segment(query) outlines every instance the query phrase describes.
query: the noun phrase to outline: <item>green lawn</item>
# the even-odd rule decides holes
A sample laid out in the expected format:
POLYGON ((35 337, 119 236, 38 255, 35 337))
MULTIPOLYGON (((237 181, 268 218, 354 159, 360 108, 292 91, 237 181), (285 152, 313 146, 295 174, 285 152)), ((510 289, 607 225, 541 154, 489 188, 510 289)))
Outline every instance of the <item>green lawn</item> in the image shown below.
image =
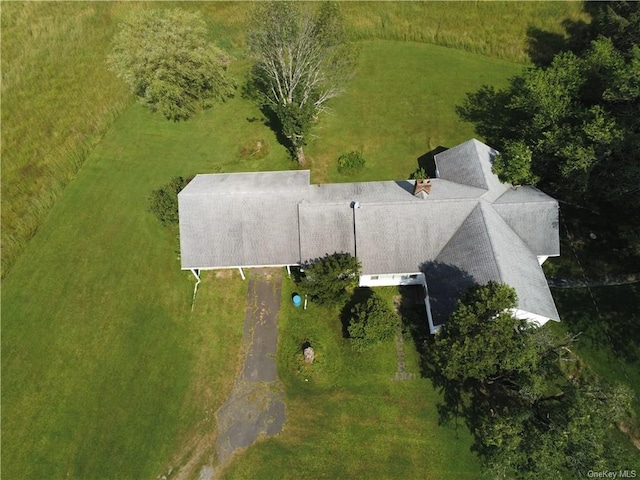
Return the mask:
POLYGON ((179 271, 177 231, 164 229, 147 210, 147 194, 175 175, 227 167, 236 169, 283 168, 289 165, 285 150, 272 143, 272 154, 259 161, 232 165, 244 138, 270 138, 270 131, 259 123, 248 123, 245 118, 256 113, 250 103, 236 100, 187 124, 170 124, 135 105, 124 114, 99 145, 56 206, 3 283, 2 375, 3 439, 2 470, 5 478, 148 478, 168 469, 168 461, 191 436, 214 429, 212 411, 225 400, 236 367, 243 322, 245 284, 236 276, 226 280, 207 275, 200 289, 193 314, 190 309, 194 281, 190 273, 179 271))
POLYGON ((387 41, 361 42, 360 60, 355 76, 344 95, 336 99, 313 131, 307 154, 313 169, 312 182, 342 181, 406 179, 418 166, 417 158, 439 146, 450 147, 474 137, 473 125, 461 123, 456 114, 454 106, 461 103, 467 92, 475 91, 484 83, 502 87, 508 78, 519 73, 522 67, 515 64, 442 47, 417 43, 402 43, 387 41), (365 169, 356 177, 347 177, 337 171, 337 159, 341 154, 357 149, 363 153, 366 161, 365 169))
MULTIPOLYGON (((471 437, 466 427, 453 425, 439 426, 437 405, 442 399, 427 378, 420 378, 419 358, 410 336, 405 339, 406 369, 417 374, 415 379, 400 382, 390 380, 397 369, 397 353, 395 342, 385 343, 363 353, 356 353, 343 336, 339 310, 322 307, 311 303, 306 311, 293 307, 290 299, 296 285, 290 280, 283 283, 282 307, 279 319, 278 367, 286 392, 287 418, 284 430, 278 436, 266 439, 236 458, 224 475, 226 479, 267 478, 477 478, 480 464, 470 449, 471 437), (316 360, 310 367, 302 362, 302 345, 308 341, 314 347, 316 360)), ((375 289, 387 297, 397 292, 395 288, 375 289)))
MULTIPOLYGON (((2 372, 3 438, 2 471, 7 478, 148 478, 166 472, 186 442, 212 427, 211 411, 223 402, 237 361, 244 302, 244 285, 235 276, 233 282, 208 276, 201 287, 194 313, 190 313, 193 278, 179 269, 176 232, 163 229, 147 210, 147 195, 177 175, 205 172, 283 169, 295 167, 251 101, 237 97, 185 123, 169 123, 136 105, 128 109, 105 135, 3 282, 2 372), (264 145, 261 155, 247 154, 259 141, 264 145)), ((380 172, 366 168, 360 179, 405 175, 427 133, 438 128, 439 117, 450 117, 456 98, 487 80, 504 81, 509 64, 428 45, 383 42, 363 43, 362 58, 352 90, 334 103, 334 114, 323 117, 317 128, 327 147, 317 138, 309 149, 315 157, 325 148, 331 151, 338 117, 366 103, 388 114, 397 107, 397 96, 377 95, 381 91, 412 91, 416 102, 436 105, 442 115, 414 116, 416 124, 394 139, 382 121, 364 131, 358 122, 344 123, 339 136, 359 145, 367 138, 385 137, 403 146, 389 148, 398 167, 380 166, 380 172), (452 67, 447 84, 413 76, 411 63, 403 74, 381 75, 379 90, 356 93, 371 84, 365 78, 387 63, 397 69, 396 57, 443 58, 445 52, 452 67), (480 69, 483 61, 493 77, 477 78, 475 84, 457 74, 462 59, 480 69)), ((362 414, 372 436, 379 420, 409 429, 397 435, 400 447, 388 449, 409 470, 426 460, 434 472, 444 472, 445 459, 424 459, 420 438, 434 429, 436 394, 426 380, 383 387, 394 351, 382 349, 367 369, 380 383, 352 382, 359 377, 354 370, 343 386, 345 404, 328 392, 328 409, 342 416, 362 414), (369 406, 359 393, 389 395, 393 401, 369 406)), ((432 443, 429 452, 468 451, 468 438, 455 439, 454 432, 443 429, 432 443)), ((467 127, 453 124, 450 137, 443 131, 437 141, 449 146, 458 141, 467 127)), ((301 395, 291 397, 291 412, 317 400, 301 395)), ((376 439, 378 452, 386 451, 392 430, 376 439)), ((322 177, 322 158, 314 158, 314 181, 322 177)), ((378 466, 386 472, 397 459, 379 457, 378 466)), ((335 434, 347 442, 350 437, 335 421, 335 434)), ((249 64, 237 61, 235 74, 241 76, 249 64)), ((333 168, 333 155, 326 157, 325 172, 333 168)), ((318 446, 331 455, 333 442, 318 446)), ((307 426, 323 436, 311 417, 307 426)), ((445 79, 447 67, 445 63, 439 69, 445 79)), ((352 448, 365 450, 367 443, 352 448)), ((354 459, 351 469, 360 468, 354 459)))

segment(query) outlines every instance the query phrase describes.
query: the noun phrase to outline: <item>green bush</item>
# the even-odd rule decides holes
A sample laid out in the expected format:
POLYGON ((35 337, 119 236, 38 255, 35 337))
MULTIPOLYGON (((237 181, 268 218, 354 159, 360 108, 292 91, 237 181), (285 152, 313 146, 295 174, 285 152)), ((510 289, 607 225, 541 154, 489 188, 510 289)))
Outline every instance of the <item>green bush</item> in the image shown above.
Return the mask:
POLYGON ((380 342, 393 338, 396 332, 398 318, 384 299, 375 294, 363 302, 356 304, 350 313, 352 314, 349 325, 347 329, 352 343, 353 348, 359 351, 363 351, 371 347, 380 342))
POLYGON ((346 174, 352 174, 356 173, 360 171, 364 168, 365 161, 361 153, 356 151, 352 151, 342 155, 338 159, 338 169, 341 173, 346 174))
POLYGON ((170 182, 159 189, 152 191, 148 198, 149 200, 149 209, 158 219, 164 225, 177 224, 179 220, 178 211, 178 200, 177 195, 195 176, 190 176, 186 178, 180 177, 175 177, 170 182))
POLYGON ((334 253, 313 261, 304 266, 304 274, 299 285, 303 293, 307 294, 311 300, 323 305, 342 305, 346 302, 353 291, 358 284, 360 272, 360 264, 358 259, 346 253, 334 253))
POLYGON ((425 179, 429 178, 424 168, 420 167, 412 173, 409 178, 410 179, 416 180, 421 179, 425 179))

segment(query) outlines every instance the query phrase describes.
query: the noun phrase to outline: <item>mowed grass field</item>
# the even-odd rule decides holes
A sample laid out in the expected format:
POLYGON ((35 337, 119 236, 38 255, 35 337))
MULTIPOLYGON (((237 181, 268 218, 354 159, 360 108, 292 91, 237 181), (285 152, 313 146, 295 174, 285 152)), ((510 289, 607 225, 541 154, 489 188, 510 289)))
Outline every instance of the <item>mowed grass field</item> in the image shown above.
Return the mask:
MULTIPOLYGON (((2 257, 1 270, 4 277, 100 139, 125 108, 133 102, 123 83, 106 70, 104 61, 118 24, 136 9, 178 7, 202 12, 210 28, 210 39, 240 60, 247 58, 245 36, 250 24, 252 6, 250 2, 5 2, 2 7, 1 69, 2 73, 2 257)), ((528 63, 531 32, 548 32, 551 39, 564 37, 563 22, 588 22, 580 2, 349 2, 341 5, 346 17, 347 35, 354 40, 382 39, 419 42, 445 46, 519 63, 528 63)), ((429 74, 439 71, 438 65, 430 65, 429 74)))
MULTIPOLYGON (((230 280, 207 276, 200 289, 193 314, 189 310, 194 280, 190 273, 179 271, 177 232, 162 228, 147 210, 147 194, 176 176, 194 173, 295 168, 271 130, 263 124, 259 110, 248 100, 237 97, 185 123, 169 123, 136 105, 128 108, 99 143, 3 283, 2 388, 3 443, 2 470, 7 478, 153 478, 183 460, 183 446, 213 426, 212 412, 223 402, 237 364, 244 307, 244 284, 235 276, 230 280), (267 155, 253 156, 245 152, 260 141, 267 155)), ((385 388, 377 390, 388 377, 386 369, 393 353, 389 350, 380 361, 384 369, 369 372, 381 381, 368 388, 364 383, 347 390, 353 412, 373 401, 360 419, 374 429, 377 408, 391 424, 397 421, 415 441, 403 442, 405 468, 422 454, 419 435, 433 436, 436 394, 425 380, 410 386, 389 386, 391 398, 416 404, 410 415, 400 421, 404 411, 394 399, 387 402, 385 388), (412 414, 422 417, 418 424, 412 427, 412 414)), ((438 104, 445 117, 465 90, 476 88, 481 82, 500 83, 509 72, 518 72, 520 65, 487 60, 454 50, 445 50, 453 66, 463 59, 496 77, 474 75, 476 86, 443 64, 438 82, 412 75, 411 63, 403 75, 381 77, 382 91, 414 91, 414 100, 421 105, 438 104), (421 98, 415 82, 425 84, 421 98)), ((345 105, 368 104, 371 112, 383 111, 391 123, 405 121, 405 112, 396 109, 396 98, 359 90, 374 63, 399 68, 396 59, 406 57, 408 52, 426 65, 443 59, 441 47, 398 42, 369 42, 362 44, 362 57, 353 88, 333 103, 333 110, 349 112, 345 105)), ((378 121, 365 131, 356 122, 344 124, 340 135, 373 150, 378 138, 387 135, 387 124, 378 121)), ((407 128, 400 144, 419 146, 430 131, 440 129, 434 115, 422 118, 418 127, 407 128)), ((415 151, 406 148, 380 175, 403 178, 414 161, 415 151)), ((293 395, 289 418, 293 425, 304 425, 304 397, 293 395)), ((366 436, 356 420, 345 425, 345 441, 366 436)), ((453 434, 446 432, 430 441, 433 449, 447 449, 453 434)), ((450 137, 441 129, 439 142, 452 146, 458 139, 455 127, 450 137)), ((316 452, 331 464, 334 455, 328 444, 316 452)), ((348 422, 349 414, 338 401, 333 405, 342 422, 348 422)), ((318 131, 326 130, 335 117, 326 116, 318 124, 318 131)), ((233 74, 241 76, 250 64, 237 62, 233 74)), ((315 157, 322 150, 319 137, 310 150, 315 157)), ((353 369, 342 381, 348 383, 359 375, 353 369)), ((327 155, 325 171, 329 171, 335 159, 327 155)), ((387 472, 397 457, 388 456, 387 472)), ((381 436, 377 449, 385 449, 381 436)), ((322 160, 314 159, 314 169, 322 160)))
POLYGON ((357 179, 363 181, 405 179, 418 168, 418 158, 439 146, 450 147, 474 137, 473 125, 460 122, 453 107, 462 102, 466 93, 485 83, 501 87, 508 79, 522 70, 517 64, 442 47, 410 42, 400 44, 392 41, 361 41, 360 59, 355 76, 348 86, 346 93, 332 104, 312 133, 306 153, 311 165, 313 183, 352 181, 352 177, 338 173, 337 158, 342 154, 354 150, 361 151, 366 161, 365 167, 357 179))
MULTIPOLYGON (((392 381, 398 365, 397 347, 394 340, 378 345, 363 353, 355 352, 343 335, 339 309, 322 307, 311 303, 306 311, 292 306, 290 298, 296 287, 292 280, 283 284, 282 308, 279 319, 278 371, 286 388, 287 421, 282 434, 264 440, 237 457, 221 477, 226 479, 365 478, 429 479, 474 479, 480 476, 480 463, 471 450, 471 436, 463 423, 439 425, 437 404, 443 401, 428 379, 420 377, 419 357, 410 334, 404 336, 404 351, 407 371, 416 375, 412 380, 392 381), (302 358, 302 345, 308 341, 314 348, 315 360, 312 365, 305 364, 302 358)), ((396 288, 375 289, 391 303, 391 296, 398 293, 396 288)))

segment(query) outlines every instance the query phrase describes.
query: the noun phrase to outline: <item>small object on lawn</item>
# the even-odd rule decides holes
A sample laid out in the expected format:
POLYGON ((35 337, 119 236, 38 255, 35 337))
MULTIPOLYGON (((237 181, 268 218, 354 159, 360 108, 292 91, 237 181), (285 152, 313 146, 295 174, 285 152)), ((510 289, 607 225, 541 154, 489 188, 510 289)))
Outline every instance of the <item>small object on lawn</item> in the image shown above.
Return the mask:
POLYGON ((315 355, 314 350, 311 346, 309 346, 304 349, 303 353, 305 362, 311 364, 313 363, 315 355))
POLYGON ((590 233, 589 235, 591 239, 595 240, 596 238, 597 240, 597 235, 594 233, 590 233))
POLYGON ((295 293, 292 298, 293 305, 296 307, 297 307, 301 306, 302 302, 301 296, 296 293, 295 293))

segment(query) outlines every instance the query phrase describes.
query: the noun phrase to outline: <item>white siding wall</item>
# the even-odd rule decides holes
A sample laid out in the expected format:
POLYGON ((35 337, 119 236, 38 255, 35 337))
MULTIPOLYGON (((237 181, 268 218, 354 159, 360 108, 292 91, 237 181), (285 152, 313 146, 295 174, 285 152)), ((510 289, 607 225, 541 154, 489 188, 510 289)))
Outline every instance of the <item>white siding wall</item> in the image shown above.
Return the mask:
POLYGON ((406 285, 417 285, 424 284, 424 276, 421 272, 415 273, 403 273, 379 275, 364 275, 360 276, 359 287, 391 286, 406 285))
POLYGON ((544 256, 545 255, 541 256, 537 256, 539 263, 539 265, 542 265, 548 258, 548 256, 544 256))
POLYGON ((517 318, 524 319, 537 325, 537 326, 541 326, 548 322, 550 319, 546 317, 519 309, 513 309, 513 315, 517 318))

